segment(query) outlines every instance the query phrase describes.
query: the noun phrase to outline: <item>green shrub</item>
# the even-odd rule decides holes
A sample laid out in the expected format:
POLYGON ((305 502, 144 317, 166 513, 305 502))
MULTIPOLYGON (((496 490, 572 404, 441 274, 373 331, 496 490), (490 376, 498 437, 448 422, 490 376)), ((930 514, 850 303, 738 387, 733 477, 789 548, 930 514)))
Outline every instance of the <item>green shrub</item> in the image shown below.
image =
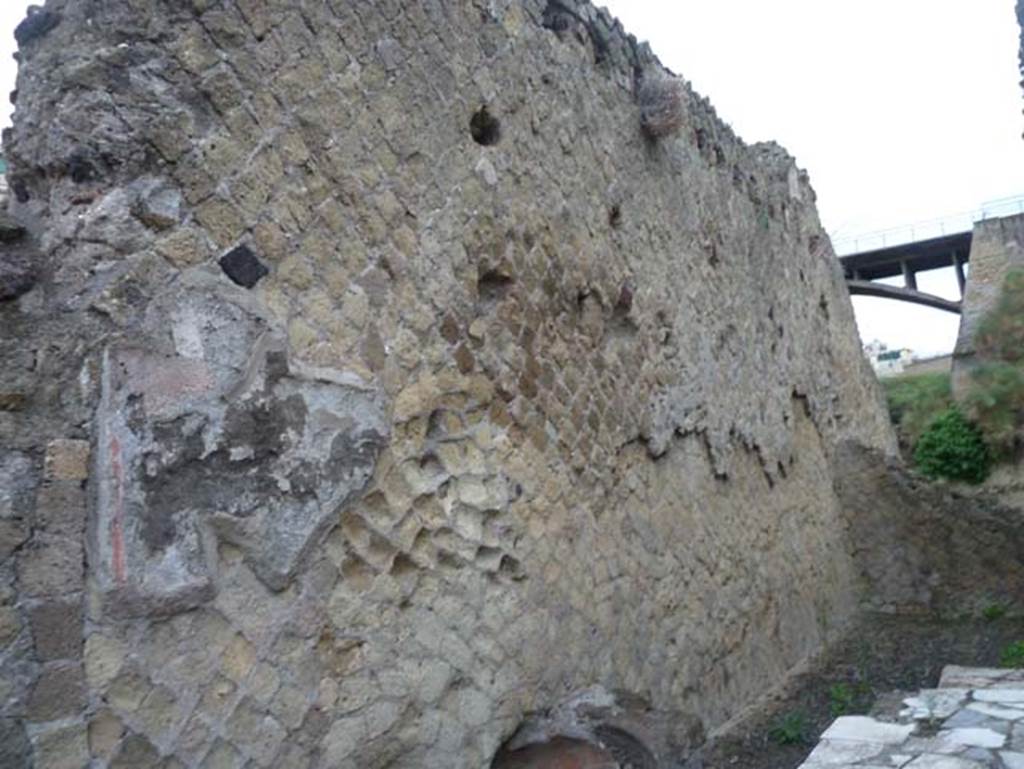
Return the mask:
POLYGON ((914 451, 915 466, 926 476, 970 483, 980 483, 988 476, 991 462, 989 451, 977 428, 970 424, 957 408, 949 408, 936 417, 921 436, 914 451))
POLYGON ((1024 410, 1024 366, 1006 361, 997 361, 983 364, 971 373, 971 384, 964 398, 965 409, 982 433, 993 454, 1000 457, 1011 456, 1015 447, 1024 410))
POLYGON ((830 686, 828 691, 829 695, 829 708, 832 716, 837 717, 862 710, 866 703, 870 699, 871 691, 870 687, 864 682, 853 684, 846 682, 840 682, 830 686))
POLYGON ((891 421, 895 425, 902 445, 912 450, 921 435, 933 419, 952 405, 951 379, 949 373, 933 373, 887 377, 880 380, 885 393, 891 421))
POLYGON ((1000 660, 1000 665, 1005 668, 1024 668, 1024 641, 1017 641, 1008 645, 1001 651, 1000 660))
POLYGON ((792 711, 782 716, 769 731, 768 736, 774 742, 781 745, 802 744, 808 742, 808 727, 805 715, 798 711, 792 711))
POLYGON ((1004 604, 994 603, 985 607, 982 611, 982 616, 986 621, 991 622, 997 621, 1003 618, 1007 615, 1007 608, 1004 604))

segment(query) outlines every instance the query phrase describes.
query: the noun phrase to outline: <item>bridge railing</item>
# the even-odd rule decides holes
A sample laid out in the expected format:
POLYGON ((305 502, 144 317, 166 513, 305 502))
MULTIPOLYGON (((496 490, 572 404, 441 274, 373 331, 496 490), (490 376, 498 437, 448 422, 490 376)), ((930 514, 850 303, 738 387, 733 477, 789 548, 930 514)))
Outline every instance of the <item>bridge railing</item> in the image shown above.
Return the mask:
POLYGON ((843 256, 907 244, 971 230, 976 222, 991 218, 999 218, 1024 213, 1024 195, 989 201, 979 209, 889 229, 852 236, 837 235, 832 238, 833 248, 838 256, 843 256))

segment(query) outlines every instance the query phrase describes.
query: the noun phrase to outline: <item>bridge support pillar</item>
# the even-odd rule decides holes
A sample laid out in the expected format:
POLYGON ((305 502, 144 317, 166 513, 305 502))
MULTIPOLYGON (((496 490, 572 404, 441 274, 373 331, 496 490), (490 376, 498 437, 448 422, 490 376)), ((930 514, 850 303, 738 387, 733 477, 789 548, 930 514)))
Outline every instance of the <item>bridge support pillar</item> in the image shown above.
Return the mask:
POLYGON ((958 336, 953 358, 952 375, 953 396, 960 399, 970 390, 972 370, 988 361, 978 355, 975 345, 978 331, 986 314, 998 305, 1006 277, 1011 270, 1024 269, 1024 213, 1014 216, 984 220, 975 224, 969 258, 970 266, 970 281, 966 284, 958 336))
POLYGON ((916 278, 916 274, 909 266, 908 262, 904 261, 901 264, 905 287, 910 290, 917 290, 916 278))
POLYGON ((964 269, 965 258, 956 252, 954 252, 952 259, 955 271, 961 300, 963 299, 965 292, 966 279, 964 269))

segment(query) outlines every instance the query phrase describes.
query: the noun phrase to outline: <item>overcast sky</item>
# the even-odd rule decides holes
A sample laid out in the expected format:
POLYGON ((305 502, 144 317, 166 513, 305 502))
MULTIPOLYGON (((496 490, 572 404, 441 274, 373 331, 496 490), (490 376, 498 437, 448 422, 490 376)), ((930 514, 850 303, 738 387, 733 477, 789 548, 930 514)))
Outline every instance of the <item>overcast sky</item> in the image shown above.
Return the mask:
POLYGON ((17 72, 17 65, 12 59, 17 47, 13 37, 13 31, 19 22, 25 17, 28 6, 32 4, 23 0, 0 0, 0 114, 2 118, 0 122, 3 126, 9 125, 9 114, 12 108, 7 98, 8 93, 13 90, 17 72))
MULTIPOLYGON (((631 32, 650 43, 663 62, 711 99, 719 114, 748 142, 773 139, 784 145, 810 173, 824 225, 833 237, 865 233, 979 208, 987 201, 1024 193, 1024 120, 1017 62, 1018 30, 1011 0, 722 0, 695 2, 682 0, 603 0, 631 32)), ((955 340, 958 318, 951 314, 882 299, 853 298, 863 341, 879 338, 893 347, 906 346, 924 354, 949 351, 955 340)), ((956 282, 950 271, 919 276, 919 289, 956 297, 956 282)))
MULTIPOLYGON (((985 202, 1024 193, 1024 121, 1016 57, 1018 32, 1011 0, 713 0, 603 0, 630 32, 648 41, 665 64, 691 82, 747 142, 773 139, 784 145, 810 173, 824 225, 834 237, 849 236, 977 209, 985 202)), ((954 343, 958 319, 950 314, 881 299, 854 298, 863 340, 878 338, 894 347, 907 346, 922 354, 948 351, 954 343)), ((13 30, 29 4, 23 0, 0 0, 0 95, 14 89, 13 30)), ((954 296, 957 287, 951 273, 919 276, 920 289, 954 296)))

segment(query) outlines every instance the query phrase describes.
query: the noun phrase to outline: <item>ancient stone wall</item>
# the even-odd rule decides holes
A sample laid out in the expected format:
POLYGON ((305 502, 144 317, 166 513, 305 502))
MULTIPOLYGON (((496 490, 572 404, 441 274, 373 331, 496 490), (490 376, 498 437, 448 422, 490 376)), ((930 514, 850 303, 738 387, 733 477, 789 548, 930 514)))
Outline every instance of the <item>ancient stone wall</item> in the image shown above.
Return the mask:
POLYGON ((900 463, 883 459, 851 443, 834 454, 836 485, 850 533, 850 539, 865 608, 886 613, 931 615, 958 618, 983 616, 985 610, 995 606, 1019 616, 1024 614, 1024 513, 1021 493, 1014 494, 997 482, 976 490, 935 484, 909 473, 900 463))
POLYGON ((713 729, 822 644, 856 608, 856 582, 829 459, 844 440, 891 453, 895 443, 854 329, 852 309, 805 176, 777 145, 745 146, 698 95, 683 87, 676 131, 644 129, 638 90, 664 76, 654 56, 589 4, 527 0, 393 2, 342 0, 51 0, 19 28, 21 66, 14 129, 6 136, 14 214, 29 231, 4 260, 0 328, 0 764, 121 767, 482 767, 530 713, 592 686, 621 690, 713 729))
POLYGON ((976 222, 973 229, 969 267, 969 277, 965 289, 959 330, 953 356, 952 379, 954 395, 961 397, 969 387, 971 371, 980 363, 975 348, 975 338, 981 321, 997 306, 1008 271, 1024 268, 1024 214, 976 222))

